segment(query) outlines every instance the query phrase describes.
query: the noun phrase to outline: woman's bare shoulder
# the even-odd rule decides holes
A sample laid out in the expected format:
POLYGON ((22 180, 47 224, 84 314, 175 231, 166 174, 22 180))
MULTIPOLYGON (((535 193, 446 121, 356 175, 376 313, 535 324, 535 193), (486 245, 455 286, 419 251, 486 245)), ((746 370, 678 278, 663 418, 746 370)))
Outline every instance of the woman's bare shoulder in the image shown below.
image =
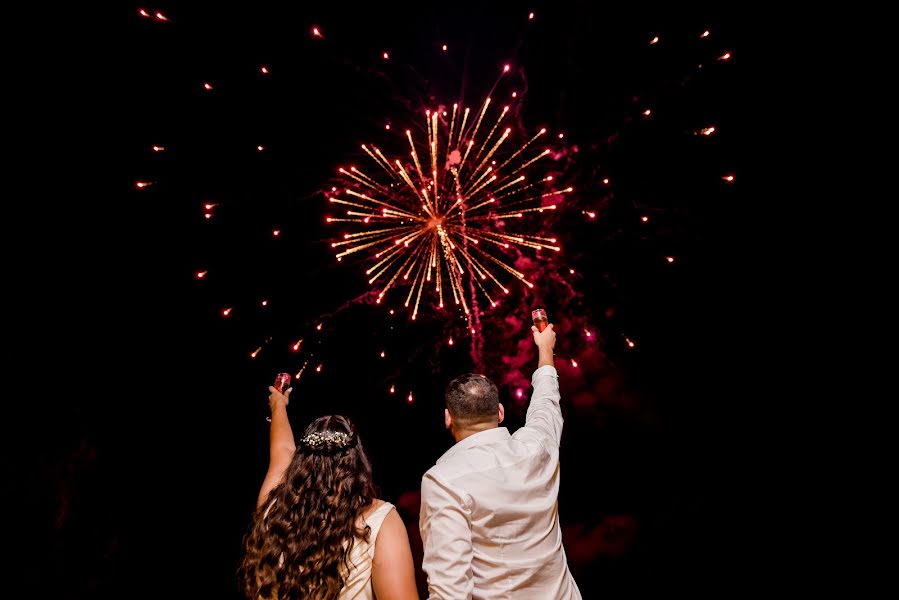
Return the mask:
POLYGON ((375 498, 362 512, 363 519, 366 519, 373 513, 386 503, 385 501, 381 499, 375 498))

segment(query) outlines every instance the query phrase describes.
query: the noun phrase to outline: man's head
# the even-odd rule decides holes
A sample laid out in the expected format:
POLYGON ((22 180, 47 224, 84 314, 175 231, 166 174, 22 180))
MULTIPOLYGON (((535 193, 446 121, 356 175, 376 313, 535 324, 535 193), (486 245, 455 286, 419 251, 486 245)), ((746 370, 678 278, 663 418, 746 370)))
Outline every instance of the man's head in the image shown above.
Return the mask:
POLYGON ((498 391, 494 383, 482 375, 469 373, 458 377, 451 381, 446 389, 445 396, 446 405, 445 418, 446 427, 451 430, 457 441, 479 431, 497 427, 504 417, 504 408, 498 400, 498 391))

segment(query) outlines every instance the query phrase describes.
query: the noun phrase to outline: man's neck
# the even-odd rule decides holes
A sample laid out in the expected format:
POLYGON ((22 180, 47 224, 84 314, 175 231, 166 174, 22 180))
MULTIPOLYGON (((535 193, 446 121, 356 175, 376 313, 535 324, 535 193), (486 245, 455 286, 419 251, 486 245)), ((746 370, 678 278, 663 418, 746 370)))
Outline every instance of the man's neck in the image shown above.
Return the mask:
POLYGON ((473 425, 464 429, 459 429, 453 428, 453 436, 456 442, 457 443, 477 433, 491 429, 497 428, 500 425, 497 423, 485 423, 473 425))

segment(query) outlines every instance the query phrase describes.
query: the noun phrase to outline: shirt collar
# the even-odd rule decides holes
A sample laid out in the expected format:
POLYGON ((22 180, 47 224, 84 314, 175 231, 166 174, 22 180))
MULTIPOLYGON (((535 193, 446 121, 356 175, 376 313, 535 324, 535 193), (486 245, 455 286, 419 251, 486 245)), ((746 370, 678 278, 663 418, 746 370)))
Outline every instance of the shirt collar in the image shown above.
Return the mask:
POLYGON ((440 464, 458 452, 464 450, 477 446, 483 446, 511 438, 511 435, 506 427, 495 427, 471 435, 456 443, 450 448, 437 460, 437 464, 440 464))

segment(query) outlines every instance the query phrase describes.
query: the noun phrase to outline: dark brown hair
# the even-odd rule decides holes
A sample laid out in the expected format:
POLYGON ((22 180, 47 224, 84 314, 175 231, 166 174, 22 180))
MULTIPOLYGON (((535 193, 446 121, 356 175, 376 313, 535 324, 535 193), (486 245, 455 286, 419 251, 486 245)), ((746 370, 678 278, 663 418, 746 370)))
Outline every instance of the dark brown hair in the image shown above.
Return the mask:
POLYGON ((332 600, 338 597, 344 585, 352 548, 357 539, 369 541, 370 529, 367 525, 357 526, 360 515, 376 496, 371 466, 352 423, 346 417, 334 415, 319 418, 307 427, 282 481, 255 512, 252 525, 244 540, 244 557, 238 573, 240 588, 245 597, 255 600, 268 599, 286 600, 291 599, 332 600))
POLYGON ((462 426, 496 420, 498 409, 498 392, 495 384, 482 375, 470 373, 457 377, 448 384, 445 394, 446 405, 453 419, 462 426))

